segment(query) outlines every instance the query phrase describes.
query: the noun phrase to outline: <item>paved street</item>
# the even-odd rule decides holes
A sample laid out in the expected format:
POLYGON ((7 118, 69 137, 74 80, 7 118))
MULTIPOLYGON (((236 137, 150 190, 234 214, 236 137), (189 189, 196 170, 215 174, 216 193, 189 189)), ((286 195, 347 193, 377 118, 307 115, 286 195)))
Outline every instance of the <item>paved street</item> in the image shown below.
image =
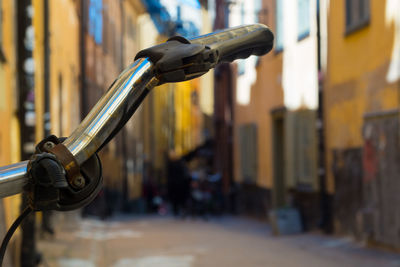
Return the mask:
POLYGON ((266 224, 246 219, 226 217, 205 221, 200 219, 194 220, 177 220, 170 217, 129 217, 119 216, 107 221, 101 221, 93 219, 74 220, 68 215, 68 220, 64 218, 58 219, 59 225, 54 239, 47 238, 39 242, 39 250, 44 253, 45 261, 42 266, 79 267, 105 266, 120 267, 151 267, 155 266, 172 267, 233 266, 297 266, 400 266, 400 255, 367 249, 345 238, 334 238, 316 234, 305 234, 294 236, 278 237, 272 236, 266 224))

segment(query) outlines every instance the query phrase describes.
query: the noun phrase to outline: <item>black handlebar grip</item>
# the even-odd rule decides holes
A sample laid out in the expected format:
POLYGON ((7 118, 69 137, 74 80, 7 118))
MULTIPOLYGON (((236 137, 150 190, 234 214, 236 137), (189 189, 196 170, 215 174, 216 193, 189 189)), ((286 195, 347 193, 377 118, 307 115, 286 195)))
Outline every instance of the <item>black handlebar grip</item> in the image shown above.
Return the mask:
POLYGON ((218 54, 218 63, 223 62, 231 62, 237 59, 243 59, 253 55, 260 56, 266 54, 273 48, 274 36, 271 30, 266 26, 262 24, 251 24, 253 25, 241 26, 227 29, 194 38, 190 40, 191 43, 200 44, 208 46, 212 49, 216 50, 218 54))

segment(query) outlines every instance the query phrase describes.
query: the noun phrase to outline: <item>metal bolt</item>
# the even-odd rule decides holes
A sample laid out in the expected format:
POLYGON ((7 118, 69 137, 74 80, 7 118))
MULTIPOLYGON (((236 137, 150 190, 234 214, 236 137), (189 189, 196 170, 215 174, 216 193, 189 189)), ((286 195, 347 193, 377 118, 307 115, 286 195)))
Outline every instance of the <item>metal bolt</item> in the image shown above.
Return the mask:
POLYGON ((78 188, 83 188, 85 185, 85 179, 81 176, 79 176, 75 178, 73 182, 73 185, 78 188))
POLYGON ((53 142, 49 141, 47 142, 43 145, 46 150, 49 150, 53 148, 54 146, 55 148, 55 144, 53 142))

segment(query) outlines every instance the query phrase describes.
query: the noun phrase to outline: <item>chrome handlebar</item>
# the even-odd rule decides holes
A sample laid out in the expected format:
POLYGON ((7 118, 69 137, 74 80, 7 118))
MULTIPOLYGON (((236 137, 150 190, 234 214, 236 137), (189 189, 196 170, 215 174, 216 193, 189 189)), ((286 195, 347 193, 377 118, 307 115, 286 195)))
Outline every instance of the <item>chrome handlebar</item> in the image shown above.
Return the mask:
MULTIPOLYGON (((126 69, 124 70, 90 112, 76 129, 63 143, 73 155, 80 165, 93 155, 104 143, 120 122, 125 114, 125 111, 136 107, 140 104, 141 100, 158 82, 154 76, 153 69, 153 64, 146 58, 142 58, 137 60, 126 69)), ((27 166, 29 161, 25 161, 0 168, 0 198, 9 196, 23 192, 24 186, 28 184, 27 166)))
POLYGON ((0 168, 0 198, 9 196, 20 193, 23 191, 24 186, 28 184, 27 170, 27 166, 29 161, 25 161, 6 166, 0 168))
POLYGON ((125 115, 125 111, 134 108, 140 101, 158 82, 154 77, 153 68, 153 64, 146 58, 142 58, 137 60, 122 73, 116 80, 110 88, 94 107, 73 133, 63 143, 73 155, 80 165, 93 155, 103 145, 125 115))

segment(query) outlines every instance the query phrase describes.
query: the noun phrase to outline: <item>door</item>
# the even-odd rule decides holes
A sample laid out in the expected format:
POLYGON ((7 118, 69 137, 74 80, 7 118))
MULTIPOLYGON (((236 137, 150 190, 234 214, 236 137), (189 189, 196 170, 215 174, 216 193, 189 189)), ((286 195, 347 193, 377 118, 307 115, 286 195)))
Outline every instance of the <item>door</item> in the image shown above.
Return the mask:
POLYGON ((286 204, 285 167, 285 147, 284 143, 285 137, 285 111, 286 110, 282 109, 272 111, 273 131, 273 174, 274 178, 273 195, 273 204, 274 208, 284 207, 286 204))

